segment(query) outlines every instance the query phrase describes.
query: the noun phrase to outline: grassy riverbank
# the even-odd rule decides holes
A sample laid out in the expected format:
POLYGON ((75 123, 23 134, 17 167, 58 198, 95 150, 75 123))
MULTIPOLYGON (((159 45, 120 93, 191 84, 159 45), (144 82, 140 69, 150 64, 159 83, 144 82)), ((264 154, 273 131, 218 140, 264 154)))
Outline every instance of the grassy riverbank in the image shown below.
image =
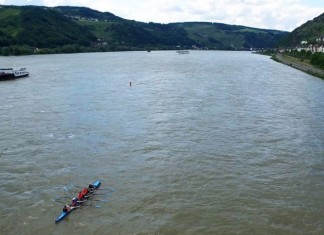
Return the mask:
POLYGON ((272 59, 276 61, 287 65, 307 73, 314 76, 324 79, 324 70, 317 68, 312 65, 311 65, 309 60, 292 57, 284 54, 278 53, 277 53, 271 57, 272 59))

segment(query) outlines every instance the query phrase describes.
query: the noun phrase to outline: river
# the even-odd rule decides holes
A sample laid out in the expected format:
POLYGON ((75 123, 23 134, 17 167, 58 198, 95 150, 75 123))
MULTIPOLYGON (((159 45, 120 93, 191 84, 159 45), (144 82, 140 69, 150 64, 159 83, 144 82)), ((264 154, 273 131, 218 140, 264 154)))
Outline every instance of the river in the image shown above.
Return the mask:
POLYGON ((31 75, 27 78, 0 83, 0 234, 12 235, 47 234, 171 234, 266 234, 287 235, 324 234, 324 81, 271 60, 267 57, 245 52, 195 51, 180 56, 173 51, 154 51, 149 52, 128 52, 0 57, 1 67, 26 67, 31 75), (59 197, 61 202, 68 202, 79 190, 76 186, 84 186, 98 179, 102 180, 102 190, 94 196, 94 200, 108 200, 87 202, 87 206, 71 213, 67 219, 55 225, 54 220, 61 212, 63 205, 53 200, 59 197))

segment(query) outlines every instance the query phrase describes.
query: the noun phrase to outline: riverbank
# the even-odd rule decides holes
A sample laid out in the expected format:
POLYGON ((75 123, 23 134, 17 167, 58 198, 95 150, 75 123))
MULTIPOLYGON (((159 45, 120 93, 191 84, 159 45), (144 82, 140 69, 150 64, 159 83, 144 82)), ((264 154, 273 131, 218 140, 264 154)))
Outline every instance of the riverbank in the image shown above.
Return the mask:
POLYGON ((277 53, 270 58, 276 61, 287 65, 302 71, 314 76, 324 79, 324 70, 317 68, 311 65, 308 61, 304 60, 303 61, 297 58, 296 58, 279 53, 277 53))

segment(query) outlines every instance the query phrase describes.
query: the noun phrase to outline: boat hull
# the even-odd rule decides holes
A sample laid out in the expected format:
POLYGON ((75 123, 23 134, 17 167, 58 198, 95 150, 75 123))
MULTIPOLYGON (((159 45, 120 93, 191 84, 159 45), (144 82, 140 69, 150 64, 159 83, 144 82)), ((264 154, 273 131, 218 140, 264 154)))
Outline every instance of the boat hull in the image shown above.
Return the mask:
POLYGON ((29 72, 27 72, 25 68, 24 68, 17 70, 13 70, 12 68, 9 68, 5 69, 0 69, 0 81, 3 81, 16 79, 25 77, 29 76, 29 72))
POLYGON ((0 74, 0 81, 3 81, 15 79, 15 78, 14 74, 0 74))
POLYGON ((73 207, 71 210, 72 211, 67 212, 63 212, 56 218, 55 223, 58 223, 59 222, 69 215, 74 209, 73 207))

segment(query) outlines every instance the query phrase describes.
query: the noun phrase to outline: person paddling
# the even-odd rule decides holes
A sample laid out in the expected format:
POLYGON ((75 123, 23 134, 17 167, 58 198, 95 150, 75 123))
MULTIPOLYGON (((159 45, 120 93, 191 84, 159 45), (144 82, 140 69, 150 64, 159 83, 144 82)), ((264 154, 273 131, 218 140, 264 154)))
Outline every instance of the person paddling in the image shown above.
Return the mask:
POLYGON ((84 194, 85 195, 89 194, 90 191, 86 188, 82 188, 84 189, 82 190, 84 194))
POLYGON ((67 205, 67 203, 63 208, 63 212, 67 212, 65 213, 69 212, 76 207, 79 207, 80 205, 78 200, 76 199, 78 198, 73 198, 72 201, 71 205, 67 205))
POLYGON ((71 207, 76 207, 80 205, 80 204, 77 198, 73 198, 72 201, 71 207))
POLYGON ((86 199, 90 196, 90 192, 87 188, 83 188, 82 192, 83 194, 83 198, 86 199))
POLYGON ((78 195, 78 200, 81 201, 84 199, 84 195, 83 191, 80 191, 78 195))
POLYGON ((70 211, 71 211, 71 207, 69 205, 65 205, 63 208, 63 212, 67 212, 66 213, 70 211))
POLYGON ((90 193, 94 191, 95 189, 95 187, 91 184, 89 184, 88 189, 88 190, 90 193))

